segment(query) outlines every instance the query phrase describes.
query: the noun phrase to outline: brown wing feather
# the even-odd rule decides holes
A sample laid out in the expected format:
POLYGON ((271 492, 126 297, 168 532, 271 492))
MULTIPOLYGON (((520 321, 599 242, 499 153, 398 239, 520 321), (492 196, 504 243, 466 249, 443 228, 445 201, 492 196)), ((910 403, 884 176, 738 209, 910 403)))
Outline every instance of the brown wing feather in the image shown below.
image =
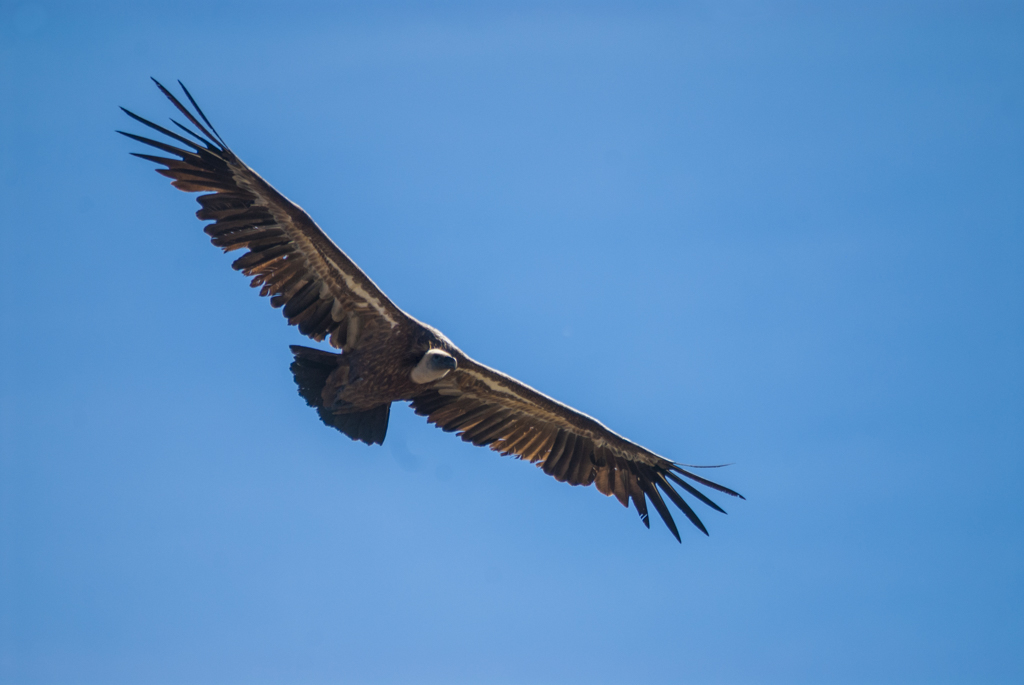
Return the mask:
POLYGON ((301 333, 317 341, 327 340, 336 348, 350 350, 394 328, 407 317, 326 235, 304 211, 273 188, 226 146, 186 90, 198 118, 158 82, 158 87, 200 133, 175 122, 192 140, 124 110, 130 117, 179 143, 181 147, 129 133, 122 134, 179 158, 177 159, 137 153, 133 154, 163 166, 157 172, 172 179, 172 185, 186 192, 206 192, 197 198, 201 208, 196 212, 199 219, 212 222, 204 228, 212 243, 227 252, 244 249, 248 250, 231 265, 251 279, 251 286, 260 288, 260 295, 271 297, 271 306, 281 308, 289 323, 298 326, 301 333))
POLYGON ((683 478, 733 496, 743 497, 730 489, 691 473, 679 465, 619 436, 594 419, 552 399, 510 377, 480 364, 460 354, 458 371, 411 400, 413 410, 444 430, 458 433, 463 440, 532 462, 557 480, 574 485, 595 485, 602 494, 613 495, 626 507, 631 500, 645 525, 649 525, 647 503, 648 499, 677 539, 679 534, 663 494, 700 530, 707 534, 704 525, 672 484, 680 485, 684 491, 718 511, 723 510, 683 478))

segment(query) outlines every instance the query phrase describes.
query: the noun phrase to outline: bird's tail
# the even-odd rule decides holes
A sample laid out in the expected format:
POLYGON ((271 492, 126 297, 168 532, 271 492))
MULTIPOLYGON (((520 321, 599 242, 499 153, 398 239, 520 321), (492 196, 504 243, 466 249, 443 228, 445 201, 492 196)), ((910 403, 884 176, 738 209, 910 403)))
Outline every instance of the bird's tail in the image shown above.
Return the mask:
POLYGON ((305 399, 308 405, 316 409, 322 421, 327 425, 335 428, 351 438, 369 444, 382 444, 385 438, 389 420, 390 402, 369 410, 355 411, 325 407, 323 392, 329 377, 339 366, 339 359, 342 355, 301 346, 290 346, 295 358, 290 367, 299 390, 299 394, 305 399))

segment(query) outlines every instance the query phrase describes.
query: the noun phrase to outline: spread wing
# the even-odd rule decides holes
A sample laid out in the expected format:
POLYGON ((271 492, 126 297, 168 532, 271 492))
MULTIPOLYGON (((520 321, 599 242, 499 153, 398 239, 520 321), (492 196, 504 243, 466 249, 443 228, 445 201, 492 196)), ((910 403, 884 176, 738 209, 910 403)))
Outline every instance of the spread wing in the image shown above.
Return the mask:
POLYGON ((132 153, 162 166, 157 172, 172 179, 173 186, 187 192, 200 192, 198 219, 213 221, 204 228, 214 244, 227 252, 244 248, 247 252, 232 263, 233 268, 252 278, 251 287, 259 287, 261 296, 271 296, 271 306, 282 309, 289 323, 298 326, 301 333, 319 341, 328 340, 333 347, 348 350, 387 333, 407 316, 342 252, 301 208, 287 199, 236 156, 222 140, 183 85, 183 91, 194 108, 195 115, 155 79, 156 84, 199 133, 171 119, 174 124, 190 137, 185 137, 125 110, 130 117, 172 139, 182 147, 129 133, 119 132, 177 158, 132 153))
POLYGON ((707 529, 676 487, 716 510, 726 513, 692 484, 697 484, 732 496, 743 497, 732 490, 704 478, 616 434, 594 419, 537 391, 506 375, 459 354, 458 370, 410 401, 414 410, 445 431, 458 433, 463 440, 532 462, 557 480, 575 485, 595 485, 604 495, 613 495, 627 508, 631 500, 645 525, 649 526, 647 503, 648 498, 678 541, 680 535, 664 498, 668 498, 699 529, 707 535, 707 529))

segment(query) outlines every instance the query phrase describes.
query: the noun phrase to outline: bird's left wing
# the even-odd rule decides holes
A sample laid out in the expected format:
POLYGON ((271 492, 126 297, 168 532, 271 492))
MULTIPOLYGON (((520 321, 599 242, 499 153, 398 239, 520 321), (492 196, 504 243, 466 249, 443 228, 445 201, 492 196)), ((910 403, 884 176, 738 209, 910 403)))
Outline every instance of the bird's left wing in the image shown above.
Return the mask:
POLYGON ((300 332, 318 341, 328 340, 335 348, 347 350, 374 343, 407 318, 353 261, 346 256, 302 209, 281 194, 242 161, 228 148, 182 84, 182 88, 195 110, 195 115, 157 81, 157 86, 199 133, 173 120, 188 138, 125 110, 130 117, 180 143, 182 147, 124 132, 125 136, 177 157, 171 158, 136 153, 132 154, 164 166, 156 171, 172 179, 172 185, 186 192, 206 192, 197 198, 201 207, 196 216, 214 222, 204 227, 213 244, 227 251, 247 248, 248 252, 234 261, 232 267, 252 279, 251 286, 261 288, 260 295, 271 297, 271 306, 281 307, 289 323, 298 326, 300 332))
POLYGON ((645 524, 649 527, 647 500, 653 505, 677 540, 680 536, 662 493, 699 529, 707 535, 707 529, 676 487, 718 511, 725 512, 690 482, 738 497, 743 497, 730 489, 713 482, 618 435, 593 418, 555 400, 504 374, 460 354, 456 371, 410 401, 414 410, 445 431, 456 432, 465 441, 532 462, 559 481, 575 485, 595 485, 604 495, 614 495, 627 508, 631 500, 645 524))

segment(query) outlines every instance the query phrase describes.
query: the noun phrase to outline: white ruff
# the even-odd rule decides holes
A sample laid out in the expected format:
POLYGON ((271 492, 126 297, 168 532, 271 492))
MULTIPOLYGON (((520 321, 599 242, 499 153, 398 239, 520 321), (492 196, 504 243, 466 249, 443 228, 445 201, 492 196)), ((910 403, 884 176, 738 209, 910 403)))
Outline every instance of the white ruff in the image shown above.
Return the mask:
POLYGON ((443 368, 439 369, 431 367, 431 361, 433 357, 445 354, 433 350, 425 354, 410 374, 414 383, 421 384, 433 382, 443 377, 449 373, 450 369, 443 368))

